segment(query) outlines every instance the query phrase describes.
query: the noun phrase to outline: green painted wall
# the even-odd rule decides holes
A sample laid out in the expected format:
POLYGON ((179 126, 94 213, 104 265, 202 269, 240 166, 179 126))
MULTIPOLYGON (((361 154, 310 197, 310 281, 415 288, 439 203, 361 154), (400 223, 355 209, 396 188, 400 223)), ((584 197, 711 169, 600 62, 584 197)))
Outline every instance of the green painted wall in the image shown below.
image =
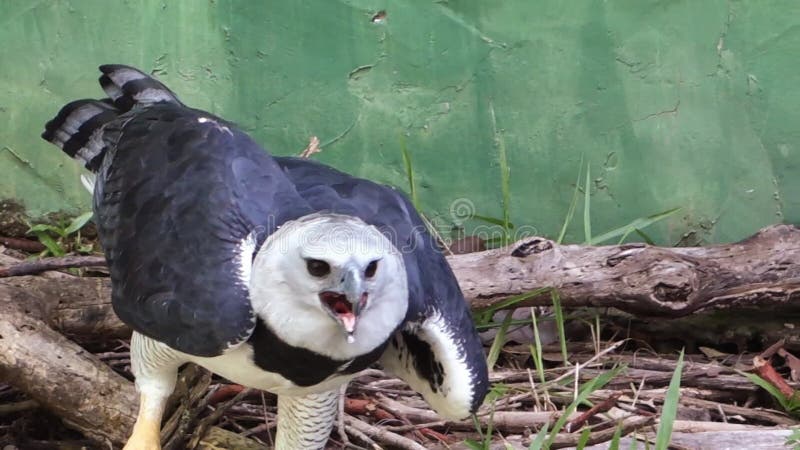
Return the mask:
MULTIPOLYGON (((599 1, 461 0, 171 1, 149 0, 118 2, 95 0, 35 2, 4 0, 0 10, 0 198, 20 198, 33 216, 60 209, 88 210, 88 196, 78 183, 79 167, 37 137, 45 123, 63 103, 78 97, 98 96, 96 65, 117 61, 152 70, 188 103, 235 120, 275 154, 297 154, 314 134, 325 144, 319 159, 352 173, 405 188, 407 184, 400 147, 404 142, 413 159, 422 207, 439 226, 450 225, 450 207, 456 199, 468 199, 479 215, 502 216, 502 194, 498 152, 502 143, 510 166, 511 220, 550 235, 557 234, 568 208, 582 160, 591 166, 592 228, 599 233, 641 216, 680 206, 684 210, 650 230, 659 243, 677 243, 686 232, 691 243, 738 240, 770 222, 800 222, 800 125, 800 1, 599 1), (374 24, 372 15, 385 8, 388 17, 374 24)), ((582 240, 580 211, 568 233, 568 240, 582 240)))

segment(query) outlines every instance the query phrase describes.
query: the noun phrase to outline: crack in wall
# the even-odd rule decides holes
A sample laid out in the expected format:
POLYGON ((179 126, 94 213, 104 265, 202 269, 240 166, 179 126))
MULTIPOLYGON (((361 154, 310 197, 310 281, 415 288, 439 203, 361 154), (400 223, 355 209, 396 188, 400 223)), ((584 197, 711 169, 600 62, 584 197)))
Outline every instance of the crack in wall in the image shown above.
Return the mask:
POLYGON ((633 119, 632 122, 639 122, 647 120, 652 118, 661 116, 671 114, 677 115, 681 101, 679 98, 676 102, 675 106, 669 109, 663 110, 658 112, 652 113, 640 118, 633 119))

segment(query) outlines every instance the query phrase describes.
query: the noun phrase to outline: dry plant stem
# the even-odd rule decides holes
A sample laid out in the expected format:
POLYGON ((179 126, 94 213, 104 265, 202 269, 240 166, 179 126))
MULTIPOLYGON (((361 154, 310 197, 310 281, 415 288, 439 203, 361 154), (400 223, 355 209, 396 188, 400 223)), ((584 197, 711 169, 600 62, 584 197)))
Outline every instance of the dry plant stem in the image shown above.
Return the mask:
POLYGON ((319 146, 320 142, 317 136, 311 136, 308 146, 300 153, 299 157, 301 158, 308 159, 314 154, 321 152, 321 148, 319 146))
POLYGON ((770 346, 766 349, 759 355, 762 359, 767 360, 775 354, 785 345, 785 339, 781 339, 770 346))
MULTIPOLYGON (((382 450, 382 448, 374 442, 371 438, 361 431, 353 426, 345 425, 346 431, 358 441, 365 445, 374 450, 382 450)), ((351 448, 355 447, 352 443, 345 443, 345 448, 351 448)))
POLYGON ((791 379, 794 381, 800 381, 800 359, 795 356, 784 349, 778 349, 778 355, 784 358, 786 362, 787 366, 789 366, 791 379))
POLYGON ((45 250, 46 248, 44 245, 37 241, 26 239, 0 236, 0 244, 11 249, 32 253, 37 253, 45 250))
POLYGON ((419 444, 414 441, 392 432, 369 424, 351 416, 345 416, 345 424, 377 440, 393 447, 405 450, 426 450, 425 447, 419 444))
POLYGON ((568 433, 571 433, 583 426, 591 418, 600 413, 607 411, 614 406, 617 400, 622 396, 621 391, 613 394, 601 402, 596 404, 588 410, 580 414, 577 418, 570 421, 566 424, 565 429, 568 433))
POLYGON ((244 389, 231 399, 220 405, 210 414, 202 419, 197 425, 193 431, 187 447, 188 449, 192 449, 196 448, 198 444, 205 434, 206 431, 233 405, 240 401, 254 390, 250 389, 244 389))
POLYGON ((779 375, 768 361, 758 356, 753 358, 753 365, 758 375, 780 390, 781 393, 788 398, 792 398, 795 394, 795 390, 779 375))
POLYGON ((201 402, 202 398, 209 399, 215 392, 206 393, 211 381, 211 373, 191 363, 180 372, 176 389, 170 397, 168 404, 178 404, 173 413, 162 427, 160 439, 163 444, 163 450, 170 450, 182 448, 186 438, 185 434, 195 418, 205 408, 205 402, 201 402))
POLYGON ((106 266, 106 261, 104 257, 100 256, 66 256, 64 257, 43 258, 35 261, 19 263, 9 267, 0 268, 0 278, 36 274, 51 270, 84 267, 101 267, 106 266))
MULTIPOLYGON (((721 410, 724 415, 738 415, 747 419, 774 424, 780 426, 797 426, 797 421, 789 417, 784 414, 773 411, 753 408, 749 408, 690 397, 682 394, 680 402, 684 406, 693 406, 705 408, 710 410, 715 409, 721 410)), ((657 401, 663 402, 663 395, 657 401)))
MULTIPOLYGON (((493 428, 505 432, 518 433, 537 428, 546 423, 552 423, 559 417, 557 412, 504 411, 503 411, 495 411, 493 415, 479 415, 478 419, 482 425, 486 426, 491 418, 493 428)), ((441 422, 441 417, 433 411, 416 408, 388 398, 378 393, 378 404, 383 408, 396 416, 403 416, 412 422, 441 422)), ((445 421, 446 427, 453 430, 474 431, 474 423, 470 420, 462 421, 445 421)), ((574 419, 578 414, 572 414, 569 419, 574 419)))
POLYGON ((397 418, 377 406, 374 402, 370 400, 349 398, 345 398, 344 403, 344 411, 352 415, 367 416, 371 416, 378 420, 393 420, 397 418))
MULTIPOLYGON (((636 430, 650 425, 655 422, 655 417, 641 416, 632 416, 622 420, 621 423, 622 430, 620 435, 625 436, 636 430)), ((551 448, 557 448, 572 447, 576 446, 580 438, 580 433, 559 433, 556 437, 551 448)), ((609 428, 591 433, 587 443, 588 445, 592 445, 604 442, 610 441, 616 431, 616 427, 609 428)))
POLYGON ((6 404, 0 404, 0 417, 7 415, 21 412, 34 409, 39 408, 39 404, 34 400, 25 400, 6 404))

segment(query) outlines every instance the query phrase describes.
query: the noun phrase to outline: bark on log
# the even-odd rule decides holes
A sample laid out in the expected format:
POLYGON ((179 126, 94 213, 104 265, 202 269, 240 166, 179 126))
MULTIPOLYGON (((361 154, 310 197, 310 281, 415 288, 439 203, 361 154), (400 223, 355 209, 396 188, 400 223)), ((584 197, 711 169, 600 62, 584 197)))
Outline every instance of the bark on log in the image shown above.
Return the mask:
POLYGON ((0 280, 0 299, 12 299, 14 303, 20 305, 29 316, 43 321, 57 331, 80 342, 119 337, 123 338, 130 336, 130 329, 118 319, 112 308, 110 300, 110 283, 107 278, 91 277, 80 278, 66 275, 61 277, 28 276, 7 278, 0 280))
MULTIPOLYGON (((98 448, 117 448, 125 442, 135 421, 138 399, 133 383, 114 372, 103 362, 32 315, 12 297, 0 293, 0 379, 14 386, 35 400, 38 404, 60 417, 66 425, 79 431, 98 444, 98 448)), ((210 427, 207 435, 202 438, 197 448, 208 450, 223 448, 261 449, 267 448, 247 438, 217 427, 210 427)))
MULTIPOLYGON (((664 248, 638 244, 596 247, 575 245, 559 245, 550 240, 536 237, 525 239, 505 248, 450 257, 449 261, 469 302, 476 308, 489 306, 503 298, 547 287, 558 289, 563 307, 611 307, 641 315, 677 317, 708 309, 797 307, 800 293, 800 229, 789 225, 775 225, 761 230, 753 236, 738 243, 704 247, 664 248)), ((549 293, 522 301, 515 306, 550 305, 551 300, 549 293)))
POLYGON ((0 378, 26 393, 40 404, 60 417, 70 426, 99 443, 123 443, 135 420, 137 398, 133 384, 114 372, 105 364, 94 356, 29 314, 11 298, 0 296, 0 378))

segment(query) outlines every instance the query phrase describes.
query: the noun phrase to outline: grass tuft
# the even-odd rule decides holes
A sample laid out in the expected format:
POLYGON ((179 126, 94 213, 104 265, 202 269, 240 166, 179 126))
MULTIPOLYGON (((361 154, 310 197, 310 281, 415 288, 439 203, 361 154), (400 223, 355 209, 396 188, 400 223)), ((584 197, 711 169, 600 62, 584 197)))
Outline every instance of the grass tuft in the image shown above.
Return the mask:
POLYGON ((591 192, 590 165, 587 161, 585 182, 584 189, 584 209, 583 213, 584 225, 584 231, 585 241, 589 243, 592 239, 591 220, 591 192))
POLYGON ((609 231, 593 238, 587 239, 585 243, 591 245, 596 245, 621 236, 621 238, 618 243, 621 244, 630 234, 635 232, 644 238, 644 240, 652 245, 652 240, 640 230, 673 215, 682 209, 678 207, 645 217, 638 218, 625 225, 609 231))
POLYGON ((578 394, 571 404, 564 410, 554 425, 552 430, 543 448, 548 449, 551 447, 557 436, 566 423, 569 418, 578 406, 585 403, 593 392, 603 387, 621 372, 624 366, 618 366, 606 372, 605 372, 590 380, 581 387, 578 394))
POLYGON ((567 229, 573 218, 576 208, 580 190, 580 185, 583 161, 583 157, 580 162, 579 169, 573 192, 573 194, 568 210, 567 214, 563 223, 556 242, 561 245, 566 234, 567 229))
POLYGON ((530 346, 530 350, 534 363, 536 371, 541 383, 546 383, 546 380, 544 372, 544 367, 542 351, 542 347, 536 316, 536 309, 532 306, 530 309, 532 325, 534 334, 534 345, 530 346))
POLYGON ((498 152, 498 161, 500 170, 502 201, 502 215, 503 227, 505 231, 504 241, 503 245, 507 245, 511 238, 508 232, 511 228, 510 217, 510 168, 508 163, 505 142, 497 126, 495 111, 491 100, 489 106, 494 141, 498 152))
POLYGON ((680 396, 680 386, 684 355, 683 349, 680 354, 666 394, 656 438, 655 450, 668 450, 674 423, 677 413, 678 404, 680 396))
POLYGON ((513 317, 513 311, 509 310, 496 333, 487 358, 487 365, 490 371, 492 371, 499 357, 501 351, 505 343, 505 336, 513 317))
POLYGON ((416 183, 412 163, 411 156, 407 148, 405 139, 401 134, 400 146, 404 165, 409 187, 409 192, 413 206, 417 211, 421 211, 417 195, 416 183))
POLYGON ((553 308, 555 315, 557 329, 562 357, 564 364, 568 364, 568 357, 565 333, 564 316, 559 293, 556 289, 551 289, 551 297, 553 304, 553 308))

